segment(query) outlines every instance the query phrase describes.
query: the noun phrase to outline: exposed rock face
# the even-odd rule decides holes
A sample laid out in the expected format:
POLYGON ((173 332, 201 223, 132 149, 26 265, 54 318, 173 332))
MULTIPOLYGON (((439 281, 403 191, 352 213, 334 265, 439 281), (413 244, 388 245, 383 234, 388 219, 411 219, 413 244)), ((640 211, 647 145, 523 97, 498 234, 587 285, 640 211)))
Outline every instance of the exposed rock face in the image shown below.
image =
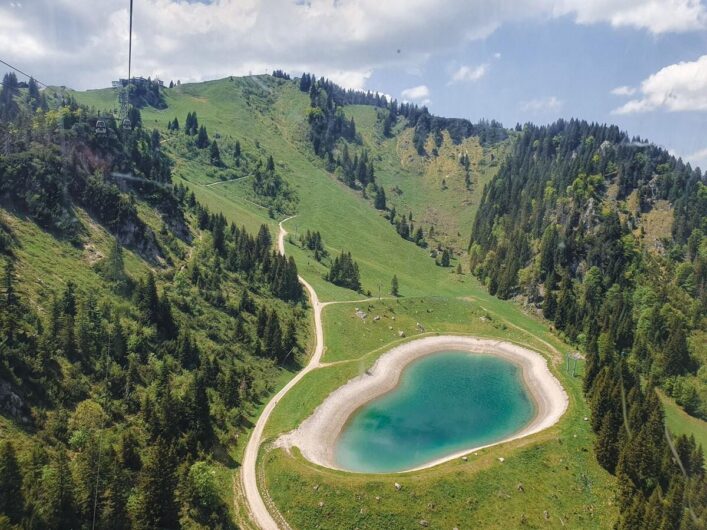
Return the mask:
POLYGON ((133 249, 152 264, 161 264, 164 259, 164 255, 156 239, 155 235, 151 229, 139 220, 128 220, 117 229, 115 236, 123 246, 133 249))
POLYGON ((6 381, 0 379, 0 413, 22 423, 26 424, 30 424, 29 412, 25 403, 20 396, 13 391, 11 385, 6 381))

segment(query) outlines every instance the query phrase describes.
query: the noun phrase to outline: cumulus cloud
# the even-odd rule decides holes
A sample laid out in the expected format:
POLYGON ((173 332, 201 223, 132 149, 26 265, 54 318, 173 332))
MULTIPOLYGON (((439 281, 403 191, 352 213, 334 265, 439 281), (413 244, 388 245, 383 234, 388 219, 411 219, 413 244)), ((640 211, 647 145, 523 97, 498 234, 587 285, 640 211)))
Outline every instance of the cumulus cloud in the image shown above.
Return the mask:
POLYGON ((528 112, 533 112, 535 113, 545 111, 555 111, 561 109, 564 103, 555 96, 550 96, 550 97, 534 99, 522 102, 520 106, 521 110, 528 112))
MULTIPOLYGON (((197 2, 182 0, 142 0, 135 4, 134 63, 136 74, 158 76, 164 79, 198 80, 283 68, 294 73, 308 71, 334 78, 352 88, 362 88, 375 70, 393 66, 411 70, 440 53, 458 48, 460 43, 487 37, 504 23, 566 16, 581 24, 608 23, 617 27, 628 26, 656 33, 697 30, 706 27, 705 7, 700 0, 523 0, 491 2, 480 0, 430 0, 218 0, 197 2)), ((0 47, 6 60, 14 61, 48 82, 84 88, 108 85, 111 79, 127 74, 127 11, 124 0, 29 0, 0 3, 0 47)))
POLYGON ((707 111, 707 54, 694 61, 677 63, 663 68, 642 82, 640 88, 640 97, 632 99, 613 111, 616 114, 627 114, 652 111, 661 109, 669 111, 707 111))
POLYGON ((632 87, 623 85, 625 86, 620 86, 615 88, 611 90, 611 94, 619 96, 631 96, 635 94, 636 93, 636 89, 632 87))
POLYGON ((608 23, 614 27, 629 27, 647 30, 655 34, 660 34, 672 32, 683 32, 700 30, 707 28, 707 10, 701 0, 556 0, 552 9, 554 16, 569 15, 573 16, 578 24, 608 23))
POLYGON ((684 157, 687 161, 694 165, 694 166, 707 169, 707 147, 706 147, 684 157))
POLYGON ((425 85, 421 85, 409 88, 403 90, 401 94, 403 100, 415 102, 425 105, 429 103, 430 89, 425 85))
MULTIPOLYGON (((432 54, 455 48, 462 42, 486 37, 506 20, 517 18, 519 13, 531 14, 530 0, 521 0, 525 7, 514 8, 504 2, 490 7, 480 0, 450 0, 442 10, 436 0, 339 0, 311 0, 304 2, 289 0, 215 0, 209 3, 168 0, 144 0, 135 4, 133 61, 135 74, 194 81, 239 74, 260 73, 280 67, 297 74, 306 71, 333 78, 350 88, 363 88, 372 72, 392 65, 409 69, 424 63, 432 54)), ((72 85, 78 88, 105 86, 118 75, 127 75, 127 11, 123 0, 33 0, 31 6, 20 8, 0 3, 0 47, 7 60, 14 60, 51 83, 72 85)))
POLYGON ((461 66, 454 72, 450 81, 450 84, 458 82, 475 82, 482 78, 487 72, 488 68, 488 64, 485 63, 475 67, 466 66, 466 65, 461 66))

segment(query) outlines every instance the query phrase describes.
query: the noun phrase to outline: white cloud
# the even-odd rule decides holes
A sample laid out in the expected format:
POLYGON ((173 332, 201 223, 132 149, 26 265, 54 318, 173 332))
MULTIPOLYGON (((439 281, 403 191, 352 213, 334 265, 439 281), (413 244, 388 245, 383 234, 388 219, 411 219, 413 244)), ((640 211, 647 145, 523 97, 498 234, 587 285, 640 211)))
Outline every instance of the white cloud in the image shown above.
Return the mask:
POLYGON ((655 34, 678 32, 696 31, 707 27, 707 10, 700 0, 555 0, 552 12, 555 16, 574 15, 575 21, 580 24, 608 23, 614 27, 629 27, 647 30, 655 34))
POLYGON ((534 99, 522 102, 520 106, 522 111, 529 112, 533 112, 535 113, 545 111, 555 111, 561 109, 564 103, 555 96, 550 96, 550 97, 534 99))
POLYGON ((472 67, 464 65, 458 68, 453 74, 449 84, 457 82, 475 82, 482 78, 487 72, 488 68, 488 64, 485 63, 475 67, 472 67))
POLYGON ((706 147, 684 157, 684 159, 691 163, 694 166, 707 169, 707 147, 706 147))
POLYGON ((620 86, 615 88, 611 90, 611 94, 619 96, 633 96, 636 92, 636 88, 632 87, 624 85, 625 86, 620 86))
MULTIPOLYGON (((177 0, 143 0, 135 4, 134 66, 136 75, 160 75, 165 79, 198 80, 282 68, 291 72, 309 71, 341 80, 347 86, 362 88, 375 70, 395 66, 407 71, 418 68, 437 54, 458 49, 460 43, 486 38, 504 23, 568 16, 580 24, 608 23, 616 27, 634 27, 657 33, 698 30, 707 27, 704 4, 698 0, 523 0, 492 2, 485 0, 315 0, 216 0, 209 2, 177 0)), ((127 11, 124 0, 33 0, 28 6, 26 2, 0 3, 0 50, 46 82, 71 85, 80 88, 107 86, 114 77, 127 74, 127 11)))
POLYGON ((425 105, 429 103, 430 89, 425 85, 421 85, 409 88, 403 90, 401 94, 403 100, 416 102, 425 105))
POLYGON ((331 80, 343 87, 358 90, 363 90, 367 81, 372 74, 372 70, 361 70, 360 71, 354 70, 339 70, 329 71, 327 75, 331 80))
POLYGON ((661 109, 669 111, 707 111, 707 54, 694 61, 677 63, 663 68, 642 82, 640 88, 640 98, 633 99, 612 112, 616 114, 627 114, 652 111, 661 109))

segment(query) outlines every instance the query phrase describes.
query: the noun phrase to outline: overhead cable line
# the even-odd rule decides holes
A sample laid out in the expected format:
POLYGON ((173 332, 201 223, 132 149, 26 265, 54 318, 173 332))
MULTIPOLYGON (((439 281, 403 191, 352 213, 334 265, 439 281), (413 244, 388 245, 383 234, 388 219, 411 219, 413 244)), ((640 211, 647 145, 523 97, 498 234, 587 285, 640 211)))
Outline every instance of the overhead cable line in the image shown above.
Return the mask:
POLYGON ((47 89, 48 85, 40 81, 35 77, 27 73, 12 65, 1 59, 0 58, 0 63, 1 63, 24 76, 30 79, 32 79, 37 83, 45 87, 47 89))

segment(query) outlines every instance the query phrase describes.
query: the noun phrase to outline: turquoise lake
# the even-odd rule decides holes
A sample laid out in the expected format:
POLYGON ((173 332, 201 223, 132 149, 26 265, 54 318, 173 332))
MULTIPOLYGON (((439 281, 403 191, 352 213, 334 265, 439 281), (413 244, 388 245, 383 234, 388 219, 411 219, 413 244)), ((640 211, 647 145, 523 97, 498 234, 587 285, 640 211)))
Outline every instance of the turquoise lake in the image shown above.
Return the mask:
POLYGON ((366 404, 354 414, 342 431, 334 450, 336 463, 343 468, 355 471, 376 473, 401 471, 413 468, 462 450, 469 449, 498 441, 516 432, 531 421, 535 412, 535 406, 522 380, 521 370, 517 365, 492 355, 450 351, 432 354, 410 364, 402 372, 399 384, 394 390, 366 404))

